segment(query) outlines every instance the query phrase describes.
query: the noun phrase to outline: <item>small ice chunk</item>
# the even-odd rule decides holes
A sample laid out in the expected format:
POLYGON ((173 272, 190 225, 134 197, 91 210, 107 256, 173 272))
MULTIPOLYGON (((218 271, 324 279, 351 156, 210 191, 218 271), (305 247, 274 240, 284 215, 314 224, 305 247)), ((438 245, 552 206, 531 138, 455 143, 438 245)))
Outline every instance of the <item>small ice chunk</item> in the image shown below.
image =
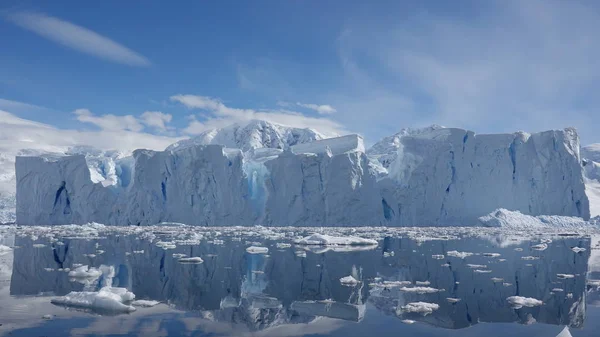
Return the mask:
POLYGON ((44 244, 33 244, 32 246, 35 248, 42 248, 47 246, 44 244))
POLYGON ((144 254, 144 250, 134 250, 133 253, 136 254, 144 254))
POLYGON ((71 292, 64 296, 55 298, 51 300, 51 303, 61 305, 91 309, 96 310, 115 312, 130 312, 135 311, 135 307, 123 303, 134 299, 135 295, 124 288, 117 288, 105 287, 96 292, 71 292))
POLYGON ((576 247, 572 247, 571 250, 576 253, 578 253, 582 252, 586 250, 586 248, 576 247))
POLYGON ((173 253, 172 256, 177 259, 183 258, 184 257, 188 255, 181 253, 173 253))
POLYGON ((160 302, 152 300, 136 300, 132 302, 131 305, 138 307, 152 307, 158 305, 160 302))
POLYGON ((445 258, 445 256, 443 255, 439 255, 439 254, 437 255, 432 255, 432 258, 435 259, 440 260, 445 258))
POLYGON ((435 293, 443 291, 444 290, 428 287, 403 287, 399 289, 399 290, 404 292, 422 294, 428 294, 435 293))
POLYGON ((487 268, 487 265, 470 264, 465 265, 469 268, 474 269, 483 268, 487 268))
POLYGON ((411 302, 406 305, 401 307, 402 312, 413 313, 419 313, 425 316, 432 313, 434 311, 439 309, 439 305, 434 303, 420 302, 411 302))
POLYGON ((519 309, 523 307, 531 307, 540 306, 544 303, 538 299, 519 296, 511 296, 507 298, 507 300, 511 305, 514 309, 519 309))
POLYGON ((371 239, 366 239, 358 237, 350 236, 333 236, 322 234, 316 233, 295 241, 295 243, 301 245, 376 245, 379 243, 375 240, 371 239))
POLYGON ((44 270, 50 272, 56 270, 53 268, 44 268, 44 270))
POLYGON ((508 287, 512 286, 512 283, 510 283, 506 282, 502 284, 504 287, 508 287))
POLYGON ((573 297, 573 293, 568 293, 566 296, 567 298, 572 299, 573 297))
POLYGON ((575 275, 571 274, 557 274, 557 277, 560 279, 571 279, 575 277, 575 275))
POLYGON ((184 258, 179 258, 178 261, 180 263, 196 264, 200 264, 204 262, 202 258, 198 257, 182 257, 184 258))
POLYGON ((540 257, 530 256, 524 256, 520 258, 523 260, 527 260, 529 261, 534 260, 538 260, 539 258, 540 257))
POLYGON ((354 277, 350 275, 345 277, 340 278, 340 282, 342 285, 349 286, 355 286, 360 282, 354 278, 354 277))
POLYGON ((524 251, 523 250, 523 248, 517 247, 519 248, 515 248, 514 250, 520 252, 524 251))
POLYGON ((503 282, 503 278, 500 278, 494 277, 490 279, 494 282, 494 283, 503 282))
POLYGON ((473 271, 475 272, 473 273, 490 273, 493 271, 491 270, 487 270, 477 269, 473 271))
POLYGON ((276 246, 279 249, 283 249, 292 247, 291 246, 291 244, 287 243, 277 243, 276 246))
POLYGON ((493 258, 501 256, 501 254, 497 253, 483 253, 482 255, 487 257, 491 257, 493 258))
POLYGON ((459 298, 446 298, 446 300, 450 303, 456 303, 462 300, 459 298))
POLYGON ((83 265, 69 272, 68 276, 72 278, 82 278, 91 279, 101 277, 102 273, 99 269, 95 268, 91 268, 87 265, 83 265))
POLYGON ((558 288, 554 288, 553 287, 552 292, 564 292, 564 289, 558 288))
POLYGON ((44 315, 43 314, 42 319, 48 320, 50 320, 54 317, 52 315, 48 314, 44 315))
POLYGON ((450 257, 455 257, 463 259, 470 256, 474 255, 473 253, 467 252, 449 251, 448 251, 446 255, 450 257))
POLYGON ((414 320, 406 319, 400 321, 403 323, 406 324, 414 324, 415 322, 414 320))
POLYGON ((431 283, 428 281, 415 281, 415 284, 418 286, 429 286, 431 283))
POLYGON ((266 254, 270 251, 269 250, 267 247, 251 246, 247 248, 246 247, 246 252, 250 253, 251 254, 266 254))
POLYGON ((446 263, 441 265, 443 267, 450 267, 450 264, 446 263))
POLYGON ((548 247, 549 246, 545 243, 542 243, 535 245, 530 248, 534 250, 541 251, 546 250, 548 247))
POLYGON ((305 251, 295 251, 295 254, 297 257, 306 258, 306 256, 307 256, 305 251))

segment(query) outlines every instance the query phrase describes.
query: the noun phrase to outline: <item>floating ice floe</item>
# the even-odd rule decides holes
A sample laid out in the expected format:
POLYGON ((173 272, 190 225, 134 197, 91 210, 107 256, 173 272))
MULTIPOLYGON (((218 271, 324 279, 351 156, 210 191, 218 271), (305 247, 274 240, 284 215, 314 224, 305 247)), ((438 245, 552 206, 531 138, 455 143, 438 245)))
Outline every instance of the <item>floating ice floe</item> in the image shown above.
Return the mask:
POLYGON ((502 285, 505 287, 509 287, 512 286, 512 283, 504 282, 502 285))
POLYGON ((295 251, 295 254, 297 257, 306 258, 307 254, 306 256, 306 252, 302 251, 295 251))
POLYGON ((401 307, 401 311, 407 313, 419 313, 425 316, 432 313, 434 311, 439 309, 439 305, 434 303, 420 302, 411 302, 406 305, 401 307))
POLYGON ((279 249, 283 249, 292 247, 291 246, 291 244, 287 243, 277 243, 276 246, 279 249))
POLYGON ((43 314, 42 319, 46 320, 50 320, 54 317, 52 315, 48 314, 45 315, 44 316, 43 314))
POLYGON ((445 258, 445 256, 443 255, 439 255, 439 254, 437 255, 432 255, 432 258, 435 259, 440 260, 445 258))
POLYGON ((533 298, 524 297, 520 296, 511 296, 507 298, 507 300, 511 305, 514 309, 519 309, 523 307, 532 307, 539 306, 543 305, 543 301, 533 298))
POLYGON ((573 297, 573 293, 568 293, 566 296, 567 298, 572 299, 573 297))
POLYGON ((198 257, 182 257, 184 258, 179 258, 178 261, 179 263, 194 264, 200 264, 204 262, 202 258, 198 257))
POLYGON ((252 246, 246 248, 246 252, 250 253, 251 254, 267 254, 269 251, 270 250, 266 247, 252 246))
POLYGON ((523 248, 518 247, 513 249, 516 251, 521 252, 523 251, 523 248))
POLYGON ((560 279, 571 279, 575 277, 575 275, 571 274, 557 274, 557 277, 560 279))
POLYGON ((456 303, 462 300, 459 298, 446 298, 446 300, 450 303, 456 303))
POLYGON ((564 292, 564 290, 560 288, 554 288, 553 287, 552 292, 564 292))
POLYGON ((431 283, 428 281, 415 281, 415 285, 420 286, 429 286, 431 283))
POLYGON ((439 289, 428 287, 403 287, 398 290, 409 293, 425 294, 428 294, 435 293, 443 291, 443 289, 439 289))
POLYGON ((144 254, 144 250, 134 250, 133 253, 136 254, 144 254))
POLYGON ((360 282, 354 278, 354 277, 350 275, 345 277, 340 278, 340 282, 342 285, 349 286, 355 286, 360 282))
POLYGON ((531 249, 535 250, 540 251, 546 250, 548 247, 549 246, 545 243, 541 243, 533 246, 531 246, 531 249))
POLYGON ((480 269, 476 269, 475 268, 474 273, 490 273, 493 271, 491 270, 484 270, 480 269))
POLYGON ((383 256, 386 257, 393 257, 395 255, 394 251, 389 251, 391 252, 383 252, 383 256))
POLYGON ((494 277, 490 279, 495 283, 503 282, 504 279, 502 278, 498 278, 494 277))
POLYGON ((135 295, 124 288, 119 288, 105 287, 96 292, 71 292, 64 296, 55 298, 51 300, 51 303, 55 304, 101 311, 116 312, 125 313, 135 311, 135 307, 125 304, 135 298, 135 295))
POLYGON ((152 307, 158 305, 160 302, 152 300, 136 300, 132 302, 131 301, 131 305, 138 307, 152 307))
POLYGON ((32 246, 35 248, 42 248, 47 246, 44 244, 33 244, 32 246))
POLYGON ((371 239, 366 239, 358 237, 350 236, 333 236, 322 234, 316 233, 303 238, 295 240, 295 243, 301 245, 376 245, 379 243, 375 240, 371 239))
POLYGON ((470 256, 474 255, 474 253, 467 252, 449 251, 448 251, 446 255, 450 257, 455 257, 463 259, 470 256))
POLYGON ((414 320, 406 319, 400 321, 403 323, 406 324, 414 324, 415 322, 414 320))
POLYGON ((173 253, 172 256, 177 259, 183 258, 184 257, 188 255, 181 253, 173 253))
POLYGON ((470 264, 465 265, 469 268, 473 269, 482 268, 487 268, 487 265, 470 264))
POLYGON ((384 282, 371 283, 368 285, 372 287, 387 288, 404 287, 412 284, 412 282, 410 281, 382 281, 384 282))
POLYGON ((570 249, 572 250, 572 251, 576 253, 580 253, 581 252, 586 251, 586 248, 576 247, 574 247, 570 249))
POLYGON ((86 265, 82 265, 84 266, 77 267, 76 269, 69 271, 69 272, 68 276, 72 278, 87 278, 91 279, 100 277, 102 275, 102 271, 96 268, 91 267, 91 268, 86 265))
POLYGON ((532 256, 524 256, 520 258, 523 260, 538 260, 539 258, 540 257, 532 256))

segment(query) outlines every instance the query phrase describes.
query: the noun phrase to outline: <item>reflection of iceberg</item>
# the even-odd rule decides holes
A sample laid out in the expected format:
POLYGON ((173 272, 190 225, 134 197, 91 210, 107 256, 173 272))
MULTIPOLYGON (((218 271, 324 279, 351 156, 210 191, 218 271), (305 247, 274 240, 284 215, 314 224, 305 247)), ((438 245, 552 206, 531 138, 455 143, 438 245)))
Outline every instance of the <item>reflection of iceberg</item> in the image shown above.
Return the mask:
POLYGON ((321 301, 296 301, 291 304, 290 308, 295 311, 303 315, 310 316, 320 316, 345 320, 359 322, 363 319, 367 305, 361 304, 357 305, 339 302, 321 301))

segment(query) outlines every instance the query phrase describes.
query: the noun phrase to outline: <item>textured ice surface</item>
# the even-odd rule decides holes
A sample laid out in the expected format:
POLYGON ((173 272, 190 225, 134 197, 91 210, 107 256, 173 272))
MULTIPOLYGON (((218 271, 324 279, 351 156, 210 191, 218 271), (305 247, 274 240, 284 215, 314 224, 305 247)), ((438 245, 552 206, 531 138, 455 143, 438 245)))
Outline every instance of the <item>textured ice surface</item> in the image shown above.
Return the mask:
POLYGON ((504 209, 499 209, 489 214, 479 218, 479 223, 484 226, 491 227, 499 227, 519 229, 552 227, 567 228, 572 228, 574 229, 587 226, 596 226, 595 222, 588 222, 579 217, 551 216, 545 215, 535 216, 525 215, 518 211, 511 211, 504 209))
POLYGON ((119 288, 105 287, 96 292, 72 292, 64 296, 54 298, 50 301, 54 304, 83 308, 94 310, 113 312, 131 312, 136 310, 135 307, 123 303, 131 301, 135 298, 135 295, 124 288, 119 288))

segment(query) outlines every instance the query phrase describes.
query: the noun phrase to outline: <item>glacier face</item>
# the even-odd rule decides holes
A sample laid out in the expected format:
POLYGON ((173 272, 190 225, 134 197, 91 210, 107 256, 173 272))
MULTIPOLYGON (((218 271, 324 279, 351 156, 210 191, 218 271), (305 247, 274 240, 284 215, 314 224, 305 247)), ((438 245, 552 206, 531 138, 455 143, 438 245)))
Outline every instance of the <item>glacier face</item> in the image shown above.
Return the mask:
POLYGON ((476 135, 471 131, 447 128, 400 138, 397 158, 389 164, 388 176, 381 181, 383 202, 389 206, 386 217, 394 225, 455 225, 474 222, 478 216, 489 213, 500 207, 532 215, 546 214, 576 216, 586 219, 590 217, 588 200, 585 191, 579 154, 579 140, 574 129, 542 132, 530 135, 525 133, 486 135, 476 135))
POLYGON ((530 135, 525 133, 477 135, 470 131, 437 126, 421 129, 406 129, 381 141, 366 151, 361 137, 357 135, 326 139, 310 130, 288 128, 262 121, 255 121, 245 126, 234 126, 209 132, 191 140, 176 143, 165 151, 136 150, 130 158, 118 153, 103 153, 101 157, 88 155, 32 157, 17 157, 17 223, 41 225, 94 222, 123 225, 144 225, 165 222, 177 222, 199 225, 264 225, 329 226, 387 225, 394 226, 419 225, 474 225, 478 218, 501 207, 532 215, 550 214, 589 218, 590 210, 582 172, 578 138, 575 130, 549 131, 530 135), (221 142, 225 145, 206 145, 221 142))

